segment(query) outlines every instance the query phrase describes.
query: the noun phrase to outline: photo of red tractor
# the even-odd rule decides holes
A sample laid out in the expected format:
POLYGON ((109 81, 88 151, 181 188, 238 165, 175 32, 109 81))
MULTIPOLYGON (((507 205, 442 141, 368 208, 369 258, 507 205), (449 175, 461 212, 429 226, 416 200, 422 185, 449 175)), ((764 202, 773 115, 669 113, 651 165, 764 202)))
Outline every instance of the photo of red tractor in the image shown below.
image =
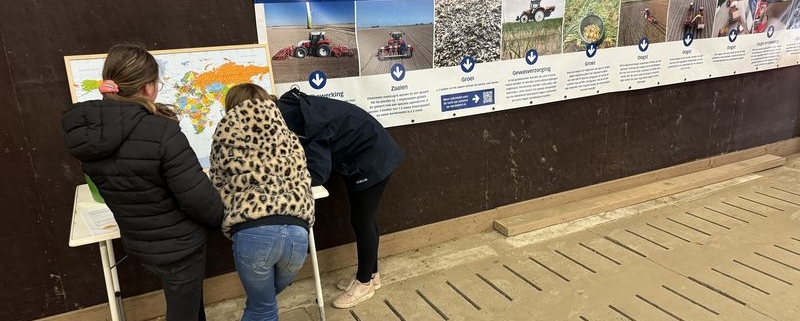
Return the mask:
POLYGON ((523 11, 520 15, 516 17, 516 21, 518 21, 521 23, 526 23, 530 20, 537 22, 541 22, 553 12, 557 7, 553 5, 544 7, 541 6, 541 0, 532 0, 530 3, 530 9, 523 11))
POLYGON ((325 31, 313 31, 309 33, 308 40, 302 40, 298 42, 296 46, 289 46, 280 50, 271 58, 274 60, 284 60, 292 56, 296 58, 304 58, 307 56, 323 57, 322 58, 331 56, 336 57, 349 56, 353 56, 351 49, 343 46, 332 45, 330 41, 325 38, 325 31))
POLYGON ((387 45, 379 48, 377 54, 377 58, 381 61, 389 59, 398 58, 404 59, 413 57, 414 46, 407 44, 404 38, 404 33, 401 31, 392 31, 388 40, 387 45))

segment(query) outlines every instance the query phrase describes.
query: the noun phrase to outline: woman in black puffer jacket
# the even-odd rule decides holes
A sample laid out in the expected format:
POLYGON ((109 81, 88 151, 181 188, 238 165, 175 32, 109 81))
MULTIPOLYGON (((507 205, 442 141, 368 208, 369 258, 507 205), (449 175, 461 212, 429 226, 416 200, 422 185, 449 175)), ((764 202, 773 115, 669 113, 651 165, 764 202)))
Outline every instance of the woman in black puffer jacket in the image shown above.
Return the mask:
POLYGON ((205 320, 202 293, 206 257, 205 246, 209 228, 219 229, 223 216, 223 206, 217 191, 203 172, 196 155, 181 131, 174 113, 155 103, 159 88, 158 65, 154 57, 142 47, 134 45, 118 45, 111 48, 103 68, 103 82, 100 89, 104 99, 76 104, 63 115, 62 123, 66 146, 70 154, 81 161, 83 171, 92 179, 116 219, 126 252, 141 262, 161 278, 167 302, 167 320, 205 320))

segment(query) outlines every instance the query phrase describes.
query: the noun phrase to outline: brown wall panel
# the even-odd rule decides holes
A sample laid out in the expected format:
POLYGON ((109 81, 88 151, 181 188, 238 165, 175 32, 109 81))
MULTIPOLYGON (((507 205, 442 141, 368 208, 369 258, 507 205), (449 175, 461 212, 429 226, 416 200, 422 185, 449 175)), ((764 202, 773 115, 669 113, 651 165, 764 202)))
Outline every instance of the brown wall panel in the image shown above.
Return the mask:
MULTIPOLYGON (((800 83, 800 66, 757 73, 621 93, 615 93, 493 113, 393 128, 389 130, 408 155, 390 182, 379 215, 383 234, 461 216, 536 197, 627 176, 692 160, 773 142, 798 135, 797 122, 800 98, 795 84, 800 83)), ((28 320, 105 302, 97 247, 68 248, 67 243, 74 186, 82 182, 79 164, 64 152, 59 117, 70 102, 62 56, 66 55, 100 53, 119 41, 137 41, 153 49, 160 49, 255 43, 256 35, 252 0, 223 1, 191 0, 21 2, 0 0, 0 135, 0 166, 3 170, 0 204, 4 224, 0 225, 0 241, 6 248, 0 266, 0 291, 0 320, 28 320)), ((318 201, 317 247, 327 248, 352 241, 346 194, 340 177, 327 183, 332 197, 318 201)), ((129 296, 159 289, 159 281, 130 259, 119 265, 123 294, 129 296)), ((209 276, 233 271, 229 241, 217 233, 209 240, 209 276)), ((117 243, 118 259, 124 254, 117 243)))
MULTIPOLYGON (((24 271, 23 277, 4 275, 0 277, 4 289, 20 289, 1 293, 0 300, 14 309, 0 309, 0 320, 26 320, 59 313, 104 302, 105 297, 97 247, 68 248, 67 243, 74 188, 82 179, 79 163, 65 153, 60 126, 60 114, 70 103, 63 60, 64 55, 102 53, 116 42, 129 41, 143 43, 150 49, 159 49, 256 43, 256 33, 252 1, 148 1, 0 2, 0 30, 5 48, 0 73, 11 75, 2 78, 0 97, 5 98, 2 109, 3 121, 15 120, 19 126, 3 126, 28 146, 22 146, 25 157, 14 155, 14 160, 24 166, 17 172, 19 182, 3 179, 3 212, 21 200, 32 205, 25 212, 19 209, 19 227, 12 232, 0 234, 5 246, 21 249, 10 261, 3 260, 3 271, 24 271), (4 194, 14 192, 20 200, 6 200, 4 194), (5 89, 14 92, 14 96, 6 94, 5 89)), ((158 281, 134 262, 127 261, 119 267, 124 295, 132 295, 150 291, 158 287, 158 281)), ((219 258, 210 261, 209 274, 218 274, 231 271, 229 244, 218 235, 209 250, 219 258)))
POLYGON ((615 103, 608 94, 558 103, 513 110, 506 115, 497 114, 494 126, 497 132, 492 135, 500 137, 499 154, 506 160, 493 159, 493 186, 495 190, 494 205, 499 206, 580 186, 588 185, 605 177, 621 175, 621 169, 613 166, 619 162, 621 148, 624 141, 625 107, 615 103))
POLYGON ((729 92, 736 92, 738 100, 736 104, 739 112, 733 117, 731 141, 733 148, 738 149, 761 145, 767 143, 774 138, 798 136, 798 121, 797 106, 800 101, 800 90, 797 84, 800 83, 800 67, 793 67, 780 69, 767 73, 762 72, 738 78, 741 83, 736 89, 728 89, 729 92))
POLYGON ((33 315, 40 312, 40 304, 31 305, 26 303, 34 300, 49 299, 43 297, 43 290, 50 287, 49 272, 45 267, 49 260, 42 254, 49 250, 43 235, 48 235, 47 226, 43 225, 42 208, 37 194, 33 168, 31 163, 30 146, 25 134, 26 125, 20 115, 20 108, 15 91, 7 55, 8 48, 4 38, 4 31, 8 29, 0 25, 0 166, 2 170, 0 194, 0 219, 4 222, 0 226, 0 242, 4 247, 2 251, 3 256, 0 260, 0 288, 7 290, 0 292, 0 320, 14 319, 15 315, 33 315))

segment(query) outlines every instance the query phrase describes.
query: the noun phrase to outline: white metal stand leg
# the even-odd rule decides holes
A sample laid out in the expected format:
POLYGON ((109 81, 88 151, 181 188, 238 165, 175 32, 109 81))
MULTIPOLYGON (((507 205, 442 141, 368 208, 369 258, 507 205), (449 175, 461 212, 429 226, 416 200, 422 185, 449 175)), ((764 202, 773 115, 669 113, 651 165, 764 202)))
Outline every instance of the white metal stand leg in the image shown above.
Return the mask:
POLYGON ((317 297, 317 303, 320 315, 321 320, 324 321, 326 320, 324 309, 324 302, 319 269, 318 265, 314 234, 313 232, 313 228, 309 228, 309 240, 310 252, 312 260, 312 264, 314 276, 315 286, 317 297))
POLYGON ((121 321, 126 321, 122 300, 120 285, 117 266, 119 262, 116 261, 113 246, 112 240, 106 240, 107 248, 111 269, 112 278, 115 297, 115 300, 117 304, 118 314, 121 321))
MULTIPOLYGON (((108 245, 112 240, 99 242, 100 253, 108 300, 112 321, 122 321, 120 318, 120 308, 115 293, 116 286, 114 280, 116 277, 116 273, 111 270, 112 262, 109 256, 110 251, 114 248, 108 245)), ((113 253, 110 254, 113 258, 113 253)))

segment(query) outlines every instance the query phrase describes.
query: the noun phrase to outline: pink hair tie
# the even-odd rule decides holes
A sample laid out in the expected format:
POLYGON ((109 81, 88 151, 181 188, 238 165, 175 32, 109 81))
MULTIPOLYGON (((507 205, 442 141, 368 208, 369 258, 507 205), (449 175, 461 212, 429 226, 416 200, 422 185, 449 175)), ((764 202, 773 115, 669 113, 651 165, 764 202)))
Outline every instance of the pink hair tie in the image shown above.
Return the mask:
POLYGON ((117 93, 119 92, 119 88, 117 84, 112 80, 103 80, 101 85, 99 86, 99 90, 101 94, 112 93, 117 93))

